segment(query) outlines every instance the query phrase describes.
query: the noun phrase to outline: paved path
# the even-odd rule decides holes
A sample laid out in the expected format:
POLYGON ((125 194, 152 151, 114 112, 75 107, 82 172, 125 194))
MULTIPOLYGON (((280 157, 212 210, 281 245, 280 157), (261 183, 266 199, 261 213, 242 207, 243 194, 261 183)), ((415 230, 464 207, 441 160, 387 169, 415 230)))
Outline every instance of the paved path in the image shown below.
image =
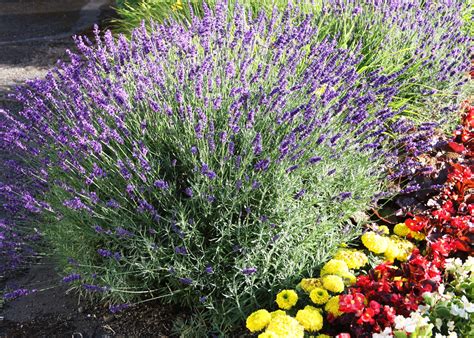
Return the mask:
POLYGON ((28 79, 43 76, 46 72, 57 60, 65 55, 64 50, 72 46, 71 35, 80 34, 87 30, 104 16, 104 12, 109 11, 113 0, 0 0, 0 108, 2 108, 2 97, 4 106, 9 104, 5 99, 6 94, 13 86, 21 83, 28 79))

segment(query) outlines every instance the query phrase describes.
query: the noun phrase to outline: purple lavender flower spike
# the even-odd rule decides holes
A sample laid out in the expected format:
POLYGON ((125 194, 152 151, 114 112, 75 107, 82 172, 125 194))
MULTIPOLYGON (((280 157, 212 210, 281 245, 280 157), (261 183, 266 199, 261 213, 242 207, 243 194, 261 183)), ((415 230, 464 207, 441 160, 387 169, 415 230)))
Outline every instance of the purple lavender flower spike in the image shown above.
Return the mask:
POLYGON ((190 278, 179 278, 179 282, 185 285, 191 285, 193 284, 193 280, 190 278))
POLYGON ((312 157, 307 161, 311 164, 314 164, 319 162, 323 159, 321 157, 317 156, 313 157, 312 157))
POLYGON ((159 189, 163 190, 167 190, 169 188, 169 184, 166 181, 162 180, 157 180, 154 182, 154 186, 159 189))
POLYGON ((89 210, 89 208, 82 202, 80 198, 76 197, 75 198, 68 200, 63 203, 63 205, 73 210, 83 210, 81 209, 89 210))
POLYGON ((352 197, 352 193, 350 192, 342 192, 342 193, 338 195, 337 199, 342 202, 343 201, 352 197))
POLYGON ((123 303, 125 304, 110 305, 109 308, 110 313, 115 314, 123 311, 131 306, 129 303, 123 303))
POLYGON ((184 192, 186 196, 191 197, 193 196, 193 191, 191 187, 189 187, 185 189, 184 192))
POLYGON ((254 155, 258 156, 262 151, 262 137, 260 133, 257 133, 253 142, 253 147, 254 155))
POLYGON ((30 289, 20 288, 22 289, 17 289, 13 291, 5 293, 2 297, 6 300, 11 300, 26 296, 37 291, 36 289, 30 289))
POLYGON ((116 235, 119 237, 131 237, 134 235, 131 232, 121 227, 117 227, 115 230, 116 235))
POLYGON ((113 199, 109 199, 111 200, 107 201, 106 205, 111 208, 113 209, 117 209, 120 208, 120 204, 115 200, 113 199))
POLYGON ((295 194, 294 199, 301 199, 304 195, 306 192, 306 190, 305 189, 301 189, 300 191, 295 194))
POLYGON ((64 283, 70 283, 74 281, 80 280, 82 277, 81 275, 76 273, 73 273, 69 275, 64 277, 62 280, 64 283))
POLYGON ((178 254, 183 255, 187 255, 188 253, 187 249, 185 247, 179 246, 177 247, 175 247, 175 252, 178 254))
POLYGON ((92 292, 104 292, 108 290, 109 288, 105 286, 102 287, 97 285, 87 284, 82 284, 82 287, 86 290, 92 292))
POLYGON ((256 273, 257 271, 258 270, 254 267, 246 267, 248 268, 243 268, 241 271, 243 274, 248 276, 256 273))
POLYGON ((100 256, 105 257, 112 257, 113 255, 111 251, 106 249, 98 249, 97 252, 100 256))
POLYGON ((255 164, 255 166, 254 167, 256 171, 264 171, 268 170, 268 169, 270 165, 270 159, 268 158, 260 160, 255 164))

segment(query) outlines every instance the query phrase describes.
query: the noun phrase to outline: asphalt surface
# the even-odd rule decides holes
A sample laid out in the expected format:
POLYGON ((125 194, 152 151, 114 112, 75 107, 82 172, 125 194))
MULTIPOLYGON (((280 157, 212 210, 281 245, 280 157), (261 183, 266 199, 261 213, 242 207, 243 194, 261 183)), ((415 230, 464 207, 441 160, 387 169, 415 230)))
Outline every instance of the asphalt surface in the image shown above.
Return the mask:
POLYGON ((58 59, 65 57, 65 50, 73 46, 71 35, 80 34, 90 29, 93 24, 99 22, 106 12, 110 10, 113 0, 0 0, 0 108, 11 105, 7 97, 9 92, 15 85, 22 84, 25 80, 43 76, 49 68, 55 64, 58 59))

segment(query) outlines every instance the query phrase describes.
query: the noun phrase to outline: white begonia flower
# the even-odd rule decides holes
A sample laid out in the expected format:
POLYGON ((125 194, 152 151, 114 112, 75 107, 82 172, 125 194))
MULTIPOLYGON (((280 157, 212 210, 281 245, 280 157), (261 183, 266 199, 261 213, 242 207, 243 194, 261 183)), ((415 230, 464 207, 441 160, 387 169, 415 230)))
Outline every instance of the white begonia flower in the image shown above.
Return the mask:
POLYGON ((461 307, 456 304, 452 304, 450 312, 452 315, 460 317, 464 319, 466 319, 468 318, 468 314, 465 310, 464 307, 461 307))
POLYGON ((466 275, 462 260, 458 258, 455 259, 453 258, 449 259, 447 259, 446 262, 445 268, 447 272, 455 276, 456 278, 454 279, 464 279, 460 276, 466 275))
POLYGON ((440 333, 436 333, 435 338, 458 338, 458 336, 456 332, 448 332, 448 335, 446 336, 440 333))
POLYGON ((447 293, 443 295, 443 299, 447 300, 451 300, 451 299, 455 298, 455 294, 452 292, 447 292, 447 293))
POLYGON ((435 321, 435 325, 438 330, 441 330, 441 328, 443 324, 443 322, 441 318, 436 318, 435 321))
POLYGON ((404 330, 409 333, 414 333, 418 326, 418 322, 416 320, 410 319, 407 322, 404 330))
POLYGON ((446 264, 445 266, 446 270, 450 271, 454 271, 461 267, 463 264, 462 260, 459 258, 448 258, 450 259, 446 259, 446 264))
POLYGON ((448 321, 447 326, 449 331, 454 331, 455 327, 455 322, 453 321, 448 321))
POLYGON ((462 305, 467 313, 471 313, 474 312, 474 303, 470 303, 468 299, 463 295, 461 298, 462 305))
POLYGON ((445 290, 445 286, 444 284, 440 284, 437 291, 438 291, 438 293, 442 295, 443 294, 445 290))
POLYGON ((463 264, 462 266, 463 270, 467 273, 471 273, 474 272, 474 260, 473 256, 469 256, 463 264))
POLYGON ((408 319, 403 316, 399 315, 397 315, 394 320, 395 328, 398 330, 403 330, 405 328, 407 320, 408 319))
POLYGON ((469 256, 464 264, 465 269, 471 273, 474 273, 474 256, 469 256))
POLYGON ((429 318, 425 317, 423 317, 420 313, 416 312, 412 312, 409 318, 405 318, 404 324, 404 328, 400 328, 409 333, 411 333, 415 332, 417 328, 423 327, 428 325, 429 323, 429 318))
POLYGON ((420 312, 422 314, 427 314, 429 312, 430 308, 430 306, 420 305, 418 307, 418 312, 420 312))
POLYGON ((373 333, 372 338, 389 338, 393 337, 393 333, 391 327, 386 327, 383 332, 377 333, 373 333))

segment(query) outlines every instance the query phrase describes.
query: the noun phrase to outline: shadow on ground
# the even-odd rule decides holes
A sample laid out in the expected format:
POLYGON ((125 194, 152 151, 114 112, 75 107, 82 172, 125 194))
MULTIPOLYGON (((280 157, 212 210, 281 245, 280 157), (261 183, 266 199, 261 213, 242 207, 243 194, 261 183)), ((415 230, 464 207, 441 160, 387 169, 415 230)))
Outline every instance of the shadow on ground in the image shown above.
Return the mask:
POLYGON ((63 284, 59 275, 55 273, 55 263, 47 258, 43 258, 24 271, 20 271, 3 281, 3 290, 13 290, 27 286, 30 289, 36 289, 36 292, 6 304, 2 313, 3 319, 0 331, 0 337, 16 337, 20 336, 31 337, 44 337, 81 335, 85 337, 94 337, 113 333, 103 328, 103 321, 79 304, 77 296, 67 293, 67 285, 63 284))
POLYGON ((4 306, 3 314, 0 310, 0 338, 23 337, 71 337, 75 338, 98 337, 102 338, 119 336, 124 337, 150 337, 165 338, 172 335, 172 323, 179 318, 184 321, 188 315, 185 311, 175 306, 161 304, 155 301, 144 303, 118 313, 112 314, 105 305, 94 305, 89 301, 81 299, 62 282, 61 278, 55 271, 55 264, 50 258, 40 258, 36 263, 23 271, 19 271, 0 282, 0 289, 10 290, 27 286, 38 291, 10 302, 4 306))

